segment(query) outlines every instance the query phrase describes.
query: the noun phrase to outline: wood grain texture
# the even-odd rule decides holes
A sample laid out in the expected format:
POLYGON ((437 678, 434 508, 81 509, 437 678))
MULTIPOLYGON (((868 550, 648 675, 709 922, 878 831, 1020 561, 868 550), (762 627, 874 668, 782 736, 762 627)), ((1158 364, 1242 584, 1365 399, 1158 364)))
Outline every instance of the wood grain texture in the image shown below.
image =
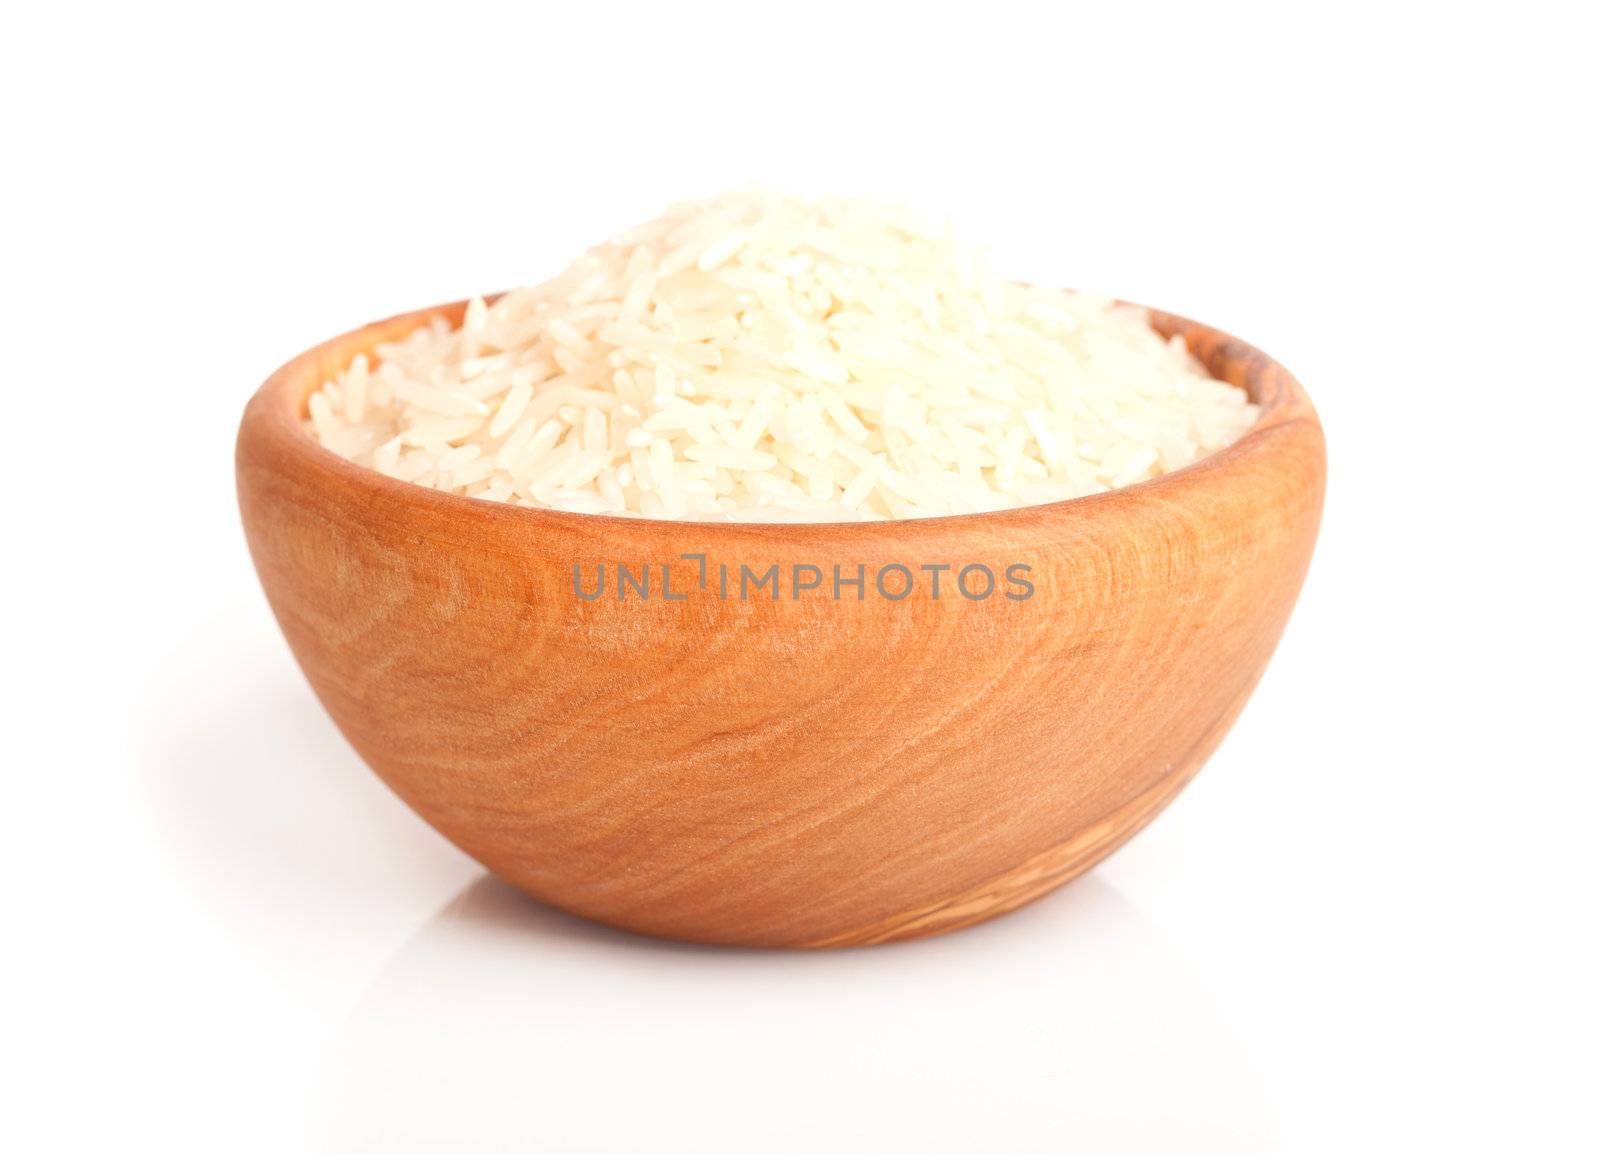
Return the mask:
POLYGON ((971 924, 1030 901, 1095 864, 1149 821, 1191 778, 1237 716, 1275 646, 1308 567, 1320 515, 1325 472, 1322 431, 1307 396, 1286 371, 1249 345, 1179 317, 1154 313, 1158 329, 1181 334, 1214 374, 1249 390, 1265 411, 1237 444, 1175 474, 1096 497, 994 514, 887 523, 789 526, 671 523, 508 508, 396 482, 321 450, 300 425, 308 392, 351 359, 437 315, 459 321, 460 303, 382 321, 314 348, 275 373, 248 404, 237 444, 238 497, 252 555, 274 613, 314 690, 362 758, 419 814, 489 869, 543 901, 614 926, 669 938, 754 946, 840 946, 918 937, 971 924), (882 565, 1030 565, 1031 599, 932 597, 925 581, 907 598, 717 598, 681 553, 753 568, 882 565), (572 572, 629 567, 671 565, 680 601, 575 597, 572 572))

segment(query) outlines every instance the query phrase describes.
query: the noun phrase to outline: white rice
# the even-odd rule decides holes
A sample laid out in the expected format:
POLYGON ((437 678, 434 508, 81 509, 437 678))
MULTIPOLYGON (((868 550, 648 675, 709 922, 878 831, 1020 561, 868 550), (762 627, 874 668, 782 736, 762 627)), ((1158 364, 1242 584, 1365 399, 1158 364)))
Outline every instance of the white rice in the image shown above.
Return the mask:
POLYGON ((1178 339, 1163 340, 1142 311, 1094 296, 996 281, 971 253, 898 208, 842 199, 807 201, 750 191, 681 206, 588 252, 552 281, 469 306, 459 330, 439 322, 357 360, 310 398, 308 427, 326 447, 355 462, 410 483, 511 504, 669 519, 839 521, 983 512, 1088 495, 1167 473, 1233 442, 1258 416, 1241 390, 1210 378, 1178 339))

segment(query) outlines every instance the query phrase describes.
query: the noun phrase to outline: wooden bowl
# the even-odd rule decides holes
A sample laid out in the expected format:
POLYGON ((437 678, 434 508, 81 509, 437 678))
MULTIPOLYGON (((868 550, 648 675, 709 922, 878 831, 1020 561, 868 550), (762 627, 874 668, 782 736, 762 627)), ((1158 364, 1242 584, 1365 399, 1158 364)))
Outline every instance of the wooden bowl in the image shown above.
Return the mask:
POLYGON ((237 442, 237 489, 250 550, 271 606, 314 691, 362 758, 420 816, 493 872, 548 904, 615 926, 672 939, 753 946, 844 946, 913 938, 968 926, 1031 901, 1094 865, 1151 820, 1198 770, 1241 710, 1276 644, 1310 563, 1326 472, 1322 431, 1309 399, 1289 373, 1251 346, 1180 317, 1153 313, 1156 328, 1181 335, 1214 374, 1246 389, 1264 409, 1257 425, 1230 448, 1165 477, 1105 494, 1000 513, 882 523, 793 525, 679 523, 506 507, 394 481, 321 449, 301 424, 308 393, 351 360, 439 315, 459 324, 463 302, 380 321, 308 351, 273 374, 247 406, 237 442), (739 565, 760 576, 779 564, 783 597, 738 597, 739 565), (650 568, 651 597, 615 596, 617 565, 650 568), (790 596, 794 565, 823 571, 822 589, 790 596), (981 570, 956 587, 961 569, 979 564, 996 574, 995 592, 980 601, 981 570), (599 600, 575 595, 574 566, 590 594, 602 565, 612 580, 599 600), (866 566, 862 596, 847 582, 833 600, 833 565, 846 581, 866 566), (890 600, 905 584, 894 564, 918 578, 910 596, 890 600), (733 566, 729 598, 719 596, 719 565, 733 566), (936 565, 949 565, 937 599, 928 587, 936 565), (1004 579, 1012 565, 1034 591, 1004 579))

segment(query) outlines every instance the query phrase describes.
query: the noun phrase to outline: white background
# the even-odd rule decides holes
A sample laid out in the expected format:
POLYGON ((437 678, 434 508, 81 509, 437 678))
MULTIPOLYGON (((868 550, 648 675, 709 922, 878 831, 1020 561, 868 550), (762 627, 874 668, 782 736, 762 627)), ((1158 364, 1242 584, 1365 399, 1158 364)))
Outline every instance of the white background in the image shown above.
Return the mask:
POLYGON ((703 1151, 1597 1149, 1596 566, 1596 88, 1592 32, 1552 5, 1347 6, 767 5, 302 7, 30 6, 7 13, 0 49, 5 435, 6 918, 4 1045, 9 1149, 703 1151), (1298 611, 1254 700, 1198 782, 1147 832, 1092 875, 1013 917, 929 943, 826 955, 742 954, 638 941, 545 911, 491 881, 390 797, 345 745, 304 685, 258 591, 237 523, 230 472, 234 425, 255 384, 296 351, 375 316, 546 277, 584 247, 678 199, 750 183, 898 198, 953 217, 1013 277, 1093 288, 1199 317, 1267 348, 1305 381, 1325 420, 1332 462, 1323 538, 1298 611))

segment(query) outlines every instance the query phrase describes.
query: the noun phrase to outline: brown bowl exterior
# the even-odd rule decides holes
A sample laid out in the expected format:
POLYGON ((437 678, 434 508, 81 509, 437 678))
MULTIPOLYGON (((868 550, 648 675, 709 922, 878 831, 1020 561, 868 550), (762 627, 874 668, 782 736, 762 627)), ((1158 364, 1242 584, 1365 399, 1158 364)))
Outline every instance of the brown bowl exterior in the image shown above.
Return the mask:
POLYGON ((666 938, 751 946, 841 946, 919 937, 973 924, 1036 898, 1090 867, 1147 823, 1196 772, 1233 722, 1272 654, 1308 567, 1323 502, 1323 432, 1307 396, 1287 372, 1253 347, 1180 317, 1154 313, 1158 329, 1181 334, 1214 374, 1248 389, 1265 410, 1257 426, 1230 448, 1163 478, 1100 496, 994 514, 885 523, 816 525, 690 524, 509 508, 396 482, 323 451, 301 426, 307 394, 352 359, 438 315, 458 324, 460 302, 371 324, 303 354, 272 375, 248 405, 237 442, 237 489, 250 550, 273 611, 315 692, 360 755, 425 820, 496 874, 549 904, 611 925, 666 938), (738 597, 739 564, 757 573, 813 564, 827 575, 819 595, 738 597), (994 595, 971 601, 950 585, 957 570, 976 563, 1001 576, 994 595), (878 595, 872 575, 894 563, 920 578, 902 601, 878 595), (615 598, 617 565, 651 569, 652 598, 615 598), (574 566, 591 594, 599 565, 613 578, 601 599, 575 595, 574 566), (846 584, 832 599, 832 565, 849 578, 866 566, 865 597, 846 584), (1011 565, 1029 565, 1030 598, 1003 582, 1011 565), (936 599, 922 566, 951 565, 936 599), (717 595, 720 563, 736 575, 727 600, 717 595), (682 554, 706 554, 710 580, 698 587, 699 562, 682 554), (679 601, 659 595, 664 563, 679 601))

